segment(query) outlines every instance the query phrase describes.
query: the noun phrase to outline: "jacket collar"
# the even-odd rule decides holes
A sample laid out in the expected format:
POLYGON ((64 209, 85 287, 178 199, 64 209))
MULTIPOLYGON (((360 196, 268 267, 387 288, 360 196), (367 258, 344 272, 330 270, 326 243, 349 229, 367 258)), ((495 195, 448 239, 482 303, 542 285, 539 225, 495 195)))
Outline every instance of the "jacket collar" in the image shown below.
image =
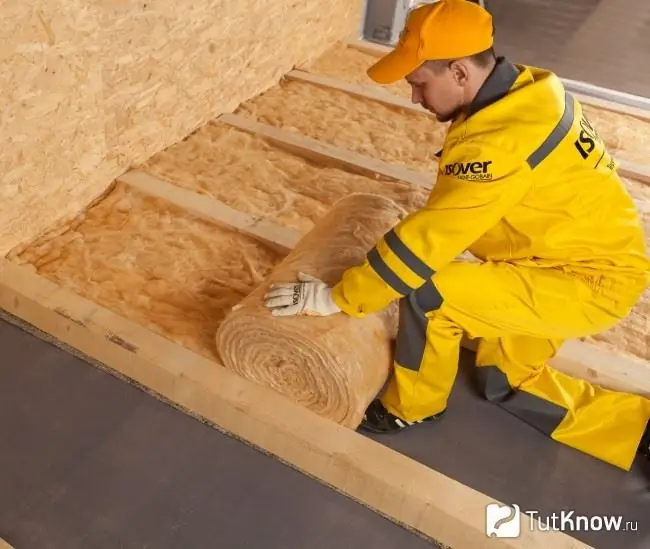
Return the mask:
POLYGON ((514 84, 520 73, 519 69, 504 57, 497 57, 496 65, 478 92, 475 98, 468 108, 465 116, 468 117, 496 102, 505 96, 514 84))

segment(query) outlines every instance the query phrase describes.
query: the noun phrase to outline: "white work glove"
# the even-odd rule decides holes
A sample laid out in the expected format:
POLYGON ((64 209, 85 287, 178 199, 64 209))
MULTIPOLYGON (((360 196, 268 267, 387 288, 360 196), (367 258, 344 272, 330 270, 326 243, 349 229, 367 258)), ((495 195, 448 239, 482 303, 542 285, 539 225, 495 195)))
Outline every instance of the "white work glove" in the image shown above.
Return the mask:
POLYGON ((300 282, 275 284, 270 286, 269 290, 264 297, 266 307, 270 309, 273 316, 291 316, 296 315, 325 316, 341 312, 340 308, 333 302, 331 295, 331 289, 321 280, 301 272, 297 275, 300 282))

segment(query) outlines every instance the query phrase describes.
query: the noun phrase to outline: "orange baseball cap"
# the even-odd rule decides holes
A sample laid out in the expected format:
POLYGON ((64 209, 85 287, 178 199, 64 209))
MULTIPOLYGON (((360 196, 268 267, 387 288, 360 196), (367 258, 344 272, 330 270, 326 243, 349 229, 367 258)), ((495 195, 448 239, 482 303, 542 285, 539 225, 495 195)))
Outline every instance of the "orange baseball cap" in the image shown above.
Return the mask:
POLYGON ((367 74, 374 81, 381 84, 390 84, 404 78, 427 60, 457 59, 475 54, 489 49, 493 44, 493 24, 491 14, 481 6, 468 0, 439 0, 432 4, 427 4, 413 9, 408 16, 398 44, 393 51, 389 53, 368 69, 367 74))

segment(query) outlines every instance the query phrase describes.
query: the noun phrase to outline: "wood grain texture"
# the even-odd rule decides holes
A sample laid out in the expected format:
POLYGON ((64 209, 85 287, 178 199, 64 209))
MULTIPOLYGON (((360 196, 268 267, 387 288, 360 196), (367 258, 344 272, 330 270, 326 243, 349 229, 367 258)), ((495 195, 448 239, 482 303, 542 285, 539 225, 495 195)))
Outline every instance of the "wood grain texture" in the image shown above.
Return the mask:
POLYGON ((178 10, 178 3, 170 0, 151 2, 93 0, 87 3, 74 0, 62 4, 41 0, 26 3, 10 0, 0 6, 0 178, 0 254, 43 233, 53 222, 71 217, 104 191, 113 179, 128 168, 181 139, 216 115, 234 110, 239 103, 268 89, 296 64, 317 57, 328 45, 358 29, 363 0, 307 0, 297 3, 293 0, 198 0, 178 10))
POLYGON ((43 331, 94 360, 119 376, 138 384, 156 396, 277 458, 410 529, 457 549, 591 549, 587 545, 563 533, 528 529, 528 519, 522 516, 522 535, 514 539, 487 538, 485 534, 485 507, 496 500, 447 477, 391 449, 291 402, 275 391, 244 379, 213 361, 197 354, 64 288, 45 279, 25 268, 0 259, 0 308, 43 331))

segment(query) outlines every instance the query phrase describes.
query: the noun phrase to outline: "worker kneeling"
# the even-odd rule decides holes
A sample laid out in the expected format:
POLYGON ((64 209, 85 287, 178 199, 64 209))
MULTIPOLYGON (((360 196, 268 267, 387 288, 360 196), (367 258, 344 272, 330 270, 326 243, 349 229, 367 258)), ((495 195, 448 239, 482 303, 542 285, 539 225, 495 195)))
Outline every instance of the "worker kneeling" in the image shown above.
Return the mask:
POLYGON ((492 17, 479 5, 463 0, 444 0, 412 10, 397 48, 368 69, 369 76, 383 85, 405 78, 412 86, 413 100, 450 124, 440 157, 437 181, 424 208, 407 216, 378 242, 361 265, 348 269, 333 289, 310 277, 271 288, 265 304, 277 315, 344 313, 359 318, 401 300, 393 373, 385 392, 368 408, 361 427, 378 432, 394 432, 443 415, 457 372, 462 335, 480 339, 476 364, 484 396, 558 441, 629 471, 639 450, 650 457, 650 399, 603 389, 550 368, 547 364, 565 340, 603 333, 628 315, 649 283, 650 266, 639 216, 616 171, 617 166, 579 105, 552 72, 512 63, 494 55, 492 17), (467 249, 481 262, 460 262, 456 258, 467 249))

